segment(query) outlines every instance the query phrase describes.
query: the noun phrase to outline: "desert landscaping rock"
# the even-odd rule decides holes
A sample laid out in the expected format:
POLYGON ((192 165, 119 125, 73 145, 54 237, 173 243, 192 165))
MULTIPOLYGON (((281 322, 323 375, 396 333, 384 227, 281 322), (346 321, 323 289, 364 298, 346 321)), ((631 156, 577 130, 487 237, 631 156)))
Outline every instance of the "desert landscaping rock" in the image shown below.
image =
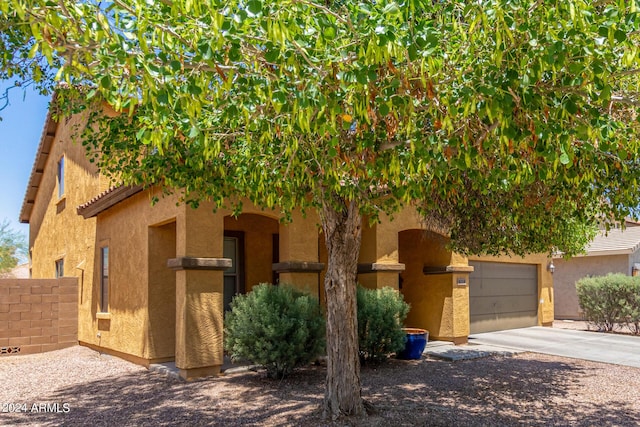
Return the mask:
POLYGON ((251 371, 187 382, 174 379, 116 358, 102 355, 87 348, 77 346, 41 354, 0 358, 0 404, 6 406, 0 416, 0 425, 70 426, 154 426, 158 425, 221 426, 249 425, 288 426, 360 425, 367 426, 507 426, 515 425, 632 426, 640 424, 640 369, 529 353, 452 362, 428 357, 415 361, 392 360, 380 366, 363 366, 361 375, 363 396, 375 411, 365 419, 323 421, 319 409, 323 396, 325 370, 324 366, 311 366, 284 380, 268 380, 262 371, 251 371), (13 410, 18 405, 27 411, 7 412, 11 403, 13 410))

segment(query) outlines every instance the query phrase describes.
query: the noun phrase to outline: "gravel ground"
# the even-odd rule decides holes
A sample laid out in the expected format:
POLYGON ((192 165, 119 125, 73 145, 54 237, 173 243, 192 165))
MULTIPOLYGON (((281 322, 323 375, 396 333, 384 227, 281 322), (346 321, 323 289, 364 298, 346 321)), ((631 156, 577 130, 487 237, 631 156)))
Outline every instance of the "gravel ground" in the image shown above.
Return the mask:
POLYGON ((499 426, 522 425, 595 426, 640 426, 640 369, 530 353, 455 362, 427 358, 417 361, 392 360, 378 367, 363 367, 361 374, 363 396, 375 411, 364 419, 324 422, 318 409, 323 397, 325 369, 321 366, 311 366, 282 381, 267 380, 263 372, 248 372, 188 382, 171 379, 114 357, 105 356, 83 347, 77 347, 36 355, 0 357, 0 425, 36 425, 40 426, 77 425, 105 426, 208 425, 294 425, 317 426, 325 425, 394 426, 499 426), (23 412, 6 412, 18 409, 23 412))
MULTIPOLYGON (((585 321, 575 320, 556 320, 552 323, 554 328, 567 329, 580 330, 598 332, 597 328, 596 326, 585 321)), ((629 327, 623 324, 616 324, 612 333, 617 334, 633 335, 633 334, 629 327)))

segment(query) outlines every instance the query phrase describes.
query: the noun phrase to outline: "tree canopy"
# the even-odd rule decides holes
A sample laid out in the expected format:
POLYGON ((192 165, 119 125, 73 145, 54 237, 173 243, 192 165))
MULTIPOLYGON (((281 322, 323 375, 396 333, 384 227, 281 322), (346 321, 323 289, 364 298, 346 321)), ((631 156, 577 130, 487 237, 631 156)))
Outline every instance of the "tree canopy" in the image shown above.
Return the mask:
POLYGON ((573 226, 591 221, 604 212, 619 218, 630 213, 637 195, 638 18, 635 2, 541 2, 519 1, 370 3, 344 0, 327 6, 304 0, 219 2, 167 1, 68 2, 10 1, 2 9, 3 28, 30 35, 29 53, 62 62, 57 77, 73 86, 86 87, 85 100, 101 98, 127 114, 103 124, 91 140, 101 148, 101 166, 123 180, 184 189, 187 201, 210 197, 220 205, 235 193, 245 195, 258 204, 288 211, 296 207, 318 207, 330 194, 357 200, 362 212, 373 217, 380 211, 392 212, 402 204, 417 203, 431 224, 450 232, 455 249, 467 252, 540 252, 556 246, 568 253, 575 253, 573 226))
POLYGON ((10 272, 17 264, 27 256, 27 246, 24 235, 11 229, 9 221, 6 219, 0 223, 0 276, 10 272))
MULTIPOLYGON (((229 204, 240 210, 239 201, 245 196, 258 205, 290 212, 296 208, 319 210, 327 241, 329 258, 326 289, 341 291, 327 296, 327 305, 347 301, 328 321, 328 349, 335 344, 329 338, 354 331, 355 280, 361 216, 375 220, 380 212, 392 213, 404 206, 417 206, 427 226, 450 236, 452 248, 467 253, 544 252, 557 248, 570 255, 582 249, 594 221, 620 219, 636 211, 639 173, 638 111, 640 24, 636 1, 546 1, 518 0, 432 1, 421 0, 366 2, 350 0, 318 3, 311 0, 166 0, 83 2, 32 0, 10 0, 0 4, 0 28, 9 33, 15 53, 3 56, 2 70, 15 70, 17 54, 41 55, 57 68, 58 100, 62 112, 88 110, 91 117, 84 140, 105 173, 124 183, 160 184, 168 191, 180 191, 192 205, 209 198, 218 206, 229 204), (98 108, 103 101, 122 114, 108 118, 98 108), (333 324, 335 319, 350 318, 344 325, 333 324)), ((362 413, 357 374, 348 391, 327 393, 331 413, 362 413)), ((328 391, 334 378, 329 355, 328 391)))

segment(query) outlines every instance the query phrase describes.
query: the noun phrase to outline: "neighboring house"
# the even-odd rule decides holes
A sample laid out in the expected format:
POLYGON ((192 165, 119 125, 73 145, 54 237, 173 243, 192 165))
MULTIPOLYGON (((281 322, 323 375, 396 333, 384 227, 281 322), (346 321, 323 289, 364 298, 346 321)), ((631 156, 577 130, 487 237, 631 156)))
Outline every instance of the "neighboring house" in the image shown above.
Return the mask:
MULTIPOLYGON (((235 294, 247 292, 260 282, 291 283, 324 299, 323 278, 327 257, 317 216, 294 213, 292 224, 281 224, 278 212, 255 207, 246 201, 243 213, 235 219, 228 210, 214 210, 204 202, 197 210, 176 203, 178 197, 165 197, 152 207, 151 199, 161 193, 157 188, 111 187, 85 158, 82 144, 72 143, 70 131, 82 118, 57 123, 48 115, 20 217, 21 221, 29 223, 33 278, 72 276, 79 278, 79 343, 142 364, 174 360, 183 377, 188 378, 217 373, 223 361, 223 312, 235 294)), ((549 325, 553 322, 552 278, 546 257, 538 255, 521 258, 464 257, 446 249, 447 238, 422 229, 419 217, 409 209, 370 227, 364 224, 358 281, 369 288, 388 286, 399 290, 411 306, 406 325, 428 329, 433 339, 464 343, 470 333, 535 325, 549 325)))
POLYGON ((6 279, 10 278, 15 279, 29 279, 29 271, 30 271, 28 262, 22 264, 18 265, 9 271, 0 274, 0 279, 6 279))
POLYGON ((28 279, 29 277, 29 273, 30 269, 28 263, 24 263, 17 266, 11 270, 10 275, 11 278, 22 279, 28 279))
POLYGON ((554 276, 554 291, 555 295, 554 308, 556 319, 572 319, 577 320, 582 319, 582 315, 578 300, 575 284, 579 279, 589 276, 601 276, 610 273, 621 273, 627 275, 635 275, 640 273, 640 227, 635 223, 627 222, 627 227, 623 230, 619 228, 600 232, 586 249, 586 253, 569 259, 563 259, 559 254, 554 260, 555 271, 554 276))

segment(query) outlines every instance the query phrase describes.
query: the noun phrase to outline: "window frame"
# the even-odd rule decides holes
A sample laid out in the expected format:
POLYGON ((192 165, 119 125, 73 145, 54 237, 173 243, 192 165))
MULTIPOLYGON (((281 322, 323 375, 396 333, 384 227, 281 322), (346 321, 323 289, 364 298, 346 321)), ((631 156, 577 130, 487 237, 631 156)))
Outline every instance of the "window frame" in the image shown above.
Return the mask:
POLYGON ((58 199, 64 198, 65 194, 65 157, 63 154, 59 160, 57 164, 57 175, 58 195, 58 199))
POLYGON ((99 272, 100 276, 99 285, 99 312, 104 313, 109 313, 109 294, 110 258, 110 251, 108 245, 100 246, 100 259, 99 264, 100 268, 99 272))
POLYGON ((54 275, 56 279, 63 278, 64 276, 64 257, 55 260, 55 273, 54 275))

